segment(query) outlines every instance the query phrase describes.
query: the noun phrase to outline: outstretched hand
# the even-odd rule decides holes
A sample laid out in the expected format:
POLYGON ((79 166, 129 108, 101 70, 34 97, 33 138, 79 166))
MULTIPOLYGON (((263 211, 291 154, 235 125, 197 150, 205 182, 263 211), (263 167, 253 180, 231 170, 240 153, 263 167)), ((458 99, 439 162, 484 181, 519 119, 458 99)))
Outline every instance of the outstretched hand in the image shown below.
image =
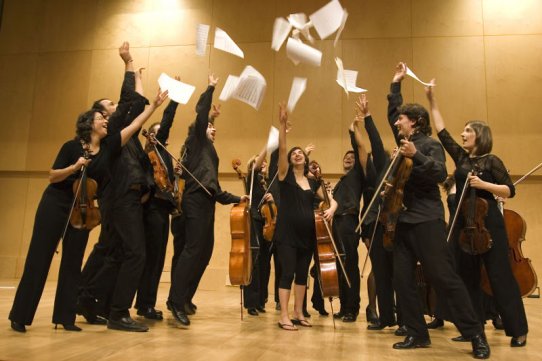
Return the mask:
POLYGON ((401 82, 404 78, 406 74, 407 65, 404 62, 400 62, 396 65, 395 72, 393 79, 393 82, 401 82))
POLYGON ((126 65, 129 62, 133 61, 132 57, 130 53, 130 49, 129 42, 125 41, 119 48, 119 54, 122 59, 126 65))
POLYGON ((209 82, 209 85, 215 87, 218 82, 219 78, 214 75, 214 73, 210 74, 208 78, 209 82))
POLYGON ((367 94, 362 94, 358 99, 356 102, 356 114, 362 117, 363 118, 369 115, 369 110, 368 101, 366 95, 367 94))
POLYGON ((425 92, 427 97, 430 102, 434 99, 434 88, 436 84, 436 80, 434 77, 432 80, 431 78, 430 84, 429 86, 425 86, 425 92))
POLYGON ((285 103, 284 102, 280 102, 279 105, 279 120, 281 125, 285 125, 288 129, 288 114, 285 103))
POLYGON ((168 96, 168 90, 163 91, 162 93, 160 89, 159 88, 157 95, 153 101, 153 105, 156 107, 159 107, 164 101, 168 96))
POLYGON ((209 116, 211 120, 213 120, 217 118, 221 113, 220 110, 221 106, 220 104, 216 105, 214 104, 213 103, 211 112, 209 116))
POLYGON ((304 150, 307 156, 309 156, 312 152, 313 151, 316 149, 315 145, 312 143, 310 143, 305 146, 304 150))

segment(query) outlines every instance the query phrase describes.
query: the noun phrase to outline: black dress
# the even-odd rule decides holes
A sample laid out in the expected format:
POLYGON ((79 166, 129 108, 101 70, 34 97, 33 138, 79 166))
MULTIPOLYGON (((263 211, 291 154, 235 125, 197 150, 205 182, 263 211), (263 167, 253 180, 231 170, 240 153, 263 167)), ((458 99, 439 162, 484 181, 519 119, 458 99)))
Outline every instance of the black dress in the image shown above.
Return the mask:
MULTIPOLYGON (((40 299, 42 294, 52 260, 67 221, 73 200, 72 184, 80 177, 80 171, 60 182, 49 184, 45 190, 36 213, 33 231, 22 277, 16 293, 13 305, 9 316, 9 320, 25 325, 31 325, 40 299)), ((53 323, 60 324, 74 324, 76 312, 75 308, 78 285, 80 281, 81 266, 89 234, 89 230, 77 230, 69 225, 63 241, 62 254, 53 313, 53 323)), ((120 132, 104 139, 100 145, 100 150, 96 155, 92 155, 87 170, 88 177, 96 180, 99 186, 97 194, 101 194, 103 186, 108 182, 111 159, 120 153, 121 145, 120 132)), ((51 169, 63 169, 75 163, 84 154, 80 141, 70 140, 63 145, 51 169)))

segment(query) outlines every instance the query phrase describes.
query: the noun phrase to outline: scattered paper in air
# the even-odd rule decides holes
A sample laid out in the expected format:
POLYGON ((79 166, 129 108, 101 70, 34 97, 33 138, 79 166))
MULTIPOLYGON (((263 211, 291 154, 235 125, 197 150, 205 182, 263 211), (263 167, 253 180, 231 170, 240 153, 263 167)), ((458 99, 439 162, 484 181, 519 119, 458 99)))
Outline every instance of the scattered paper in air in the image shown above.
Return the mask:
POLYGON ((336 82, 343 88, 347 95, 349 92, 360 93, 368 91, 362 88, 357 87, 356 84, 358 72, 353 70, 346 70, 343 68, 343 64, 341 59, 337 57, 335 59, 338 69, 336 82))
POLYGON ((273 33, 272 42, 271 48, 276 51, 280 51, 279 50, 288 36, 293 26, 287 21, 281 17, 280 18, 276 18, 273 29, 273 33))
POLYGON ((190 85, 176 80, 170 77, 166 74, 162 72, 158 79, 159 86, 162 91, 168 90, 168 94, 169 98, 180 104, 186 104, 189 100, 195 90, 195 86, 190 85))
POLYGON ((424 82, 417 77, 407 66, 406 68, 406 75, 407 75, 411 77, 416 80, 422 84, 426 86, 434 86, 434 84, 430 83, 428 83, 424 82))
POLYGON ((239 57, 244 58, 244 54, 242 50, 238 46, 228 35, 228 34, 221 29, 217 27, 215 31, 214 48, 230 53, 239 57))
POLYGON ((200 56, 204 56, 205 55, 208 36, 210 28, 210 26, 205 24, 199 24, 197 25, 196 36, 196 54, 200 56))
POLYGON ((288 17, 288 21, 291 25, 297 29, 303 29, 307 24, 307 18, 306 14, 302 13, 297 13, 295 14, 290 14, 288 17))
POLYGON ((307 79, 306 78, 294 77, 292 84, 290 93, 287 106, 287 110, 292 113, 298 101, 303 93, 305 92, 306 88, 307 79))
POLYGON ((276 127, 272 126, 271 126, 268 137, 267 146, 267 154, 269 155, 278 148, 279 142, 279 131, 276 127))
POLYGON ((341 24, 346 21, 344 13, 345 11, 338 0, 333 0, 309 16, 311 22, 321 39, 324 39, 328 37, 340 28, 341 24))
POLYGON ((290 37, 287 43, 287 55, 296 65, 301 62, 309 64, 316 66, 320 66, 321 62, 322 54, 320 51, 305 44, 298 40, 296 40, 290 37))
POLYGON ((346 80, 344 72, 343 62, 340 58, 336 57, 335 60, 338 69, 337 74, 337 83, 342 86, 347 96, 348 96, 348 91, 346 88, 346 80))
POLYGON ((237 87, 237 86, 239 82, 239 77, 231 75, 229 75, 219 97, 219 100, 224 101, 224 102, 230 99, 231 96, 237 87))
POLYGON ((249 65, 245 67, 239 78, 239 82, 235 91, 232 95, 232 97, 249 105, 258 110, 265 94, 266 86, 266 80, 256 69, 249 65))
POLYGON ((334 42, 334 47, 336 47, 338 41, 343 31, 348 17, 348 13, 345 8, 344 10, 343 17, 341 24, 336 34, 336 36, 334 42))

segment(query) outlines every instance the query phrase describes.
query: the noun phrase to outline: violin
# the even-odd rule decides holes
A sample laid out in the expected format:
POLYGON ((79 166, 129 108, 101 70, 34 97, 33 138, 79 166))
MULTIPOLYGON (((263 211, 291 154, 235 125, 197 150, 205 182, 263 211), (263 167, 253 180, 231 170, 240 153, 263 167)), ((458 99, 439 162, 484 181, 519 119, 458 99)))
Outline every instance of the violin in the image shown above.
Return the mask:
POLYGON ((180 176, 182 176, 181 172, 175 172, 175 182, 173 186, 174 187, 173 192, 173 198, 175 207, 171 213, 172 217, 176 217, 182 215, 182 199, 184 191, 185 185, 185 180, 180 176))
POLYGON ((400 211, 405 209, 403 204, 404 188, 409 178, 412 171, 413 165, 412 159, 404 156, 398 151, 391 163, 384 179, 384 188, 381 195, 383 202, 379 218, 380 222, 384 225, 383 243, 385 250, 392 250, 395 236, 395 230, 400 211))
POLYGON ((148 132, 144 130, 142 133, 148 140, 145 150, 148 156, 153 169, 153 176, 156 184, 160 191, 169 193, 173 192, 174 187, 171 183, 169 179, 167 167, 156 146, 156 141, 155 134, 148 132))
MULTIPOLYGON (((86 167, 83 165, 81 172, 81 177, 76 180, 73 185, 74 202, 69 221, 73 228, 80 229, 90 230, 92 229, 101 223, 101 215, 98 207, 95 203, 97 191, 97 182, 87 176, 86 167)), ((84 158, 88 160, 89 158, 89 144, 83 144, 84 154, 84 158)))
MULTIPOLYGON (((264 218, 265 222, 263 229, 263 236, 265 240, 271 242, 273 237, 276 225, 277 211, 277 207, 273 201, 267 201, 261 205, 259 211, 263 218, 264 218)), ((261 184, 263 188, 265 193, 267 193, 268 189, 267 183, 263 175, 260 180, 260 184, 261 184)))
MULTIPOLYGON (((251 283, 252 263, 252 259, 250 239, 250 225, 249 204, 246 200, 233 206, 230 212, 230 226, 232 242, 229 263, 229 272, 230 284, 235 285, 245 286, 251 283)), ((244 189, 246 189, 246 178, 240 169, 241 161, 235 158, 232 162, 232 167, 237 173, 239 177, 243 182, 244 189)))
MULTIPOLYGON (((468 254, 473 255, 482 254, 490 250, 493 244, 493 241, 489 232, 485 226, 484 221, 487 215, 488 209, 488 204, 486 200, 476 196, 476 189, 469 186, 469 197, 461 205, 460 210, 462 213, 465 220, 465 224, 460 233, 458 242, 461 249, 468 254)), ((476 175, 476 170, 468 173, 467 179, 472 175, 476 175)), ((468 187, 466 183, 464 187, 468 187)))

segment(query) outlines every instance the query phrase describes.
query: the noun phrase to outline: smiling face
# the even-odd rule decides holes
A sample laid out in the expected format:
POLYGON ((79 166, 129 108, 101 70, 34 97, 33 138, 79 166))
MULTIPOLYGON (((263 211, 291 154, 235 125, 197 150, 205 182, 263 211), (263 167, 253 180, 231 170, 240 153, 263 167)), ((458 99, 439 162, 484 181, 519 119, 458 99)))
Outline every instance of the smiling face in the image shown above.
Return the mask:
POLYGON ((296 149, 295 149, 291 152, 289 162, 295 167, 304 167, 306 160, 304 152, 300 149, 298 148, 296 149))
POLYGON ((352 151, 348 151, 343 158, 343 168, 345 172, 346 172, 353 168, 355 163, 355 155, 352 151))
POLYGON ((463 148, 469 153, 474 153, 476 148, 476 136, 477 136, 475 131, 468 123, 461 134, 463 148))
POLYGON ((208 125, 206 132, 207 137, 213 144, 215 140, 216 130, 216 129, 213 123, 209 122, 208 125))
POLYGON ((397 120, 394 124, 394 125, 397 129, 400 136, 407 138, 411 135, 414 129, 415 121, 412 120, 408 118, 408 116, 404 114, 400 114, 397 120))
POLYGON ((108 120, 99 112, 94 112, 94 115, 92 125, 92 133, 98 135, 99 139, 100 139, 104 138, 107 134, 108 132, 107 127, 108 129, 108 120))

